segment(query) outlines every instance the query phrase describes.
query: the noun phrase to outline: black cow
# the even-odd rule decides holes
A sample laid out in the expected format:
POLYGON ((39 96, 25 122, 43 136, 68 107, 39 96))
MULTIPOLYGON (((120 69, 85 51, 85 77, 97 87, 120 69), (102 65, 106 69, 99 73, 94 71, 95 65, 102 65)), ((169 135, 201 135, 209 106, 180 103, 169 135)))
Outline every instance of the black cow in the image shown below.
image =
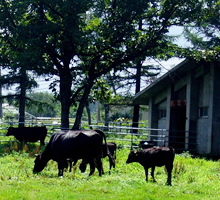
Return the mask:
MULTIPOLYGON (((106 148, 103 147, 102 150, 102 158, 105 158, 107 155, 109 158, 109 163, 110 167, 109 168, 111 171, 112 165, 114 169, 115 168, 116 152, 117 147, 116 143, 112 142, 108 142, 107 144, 109 152, 111 153, 109 154, 108 155, 106 148), (112 162, 112 157, 113 159, 114 162, 112 162)), ((110 173, 110 171, 108 172, 110 173)))
MULTIPOLYGON (((36 155, 35 163, 33 171, 35 173, 42 171, 46 165, 48 161, 52 159, 58 163, 58 176, 63 176, 63 170, 67 165, 67 159, 70 159, 74 161, 79 159, 83 159, 87 160, 92 163, 94 171, 91 171, 89 175, 92 175, 95 170, 93 163, 94 158, 96 161, 96 166, 99 172, 99 176, 101 176, 102 163, 101 159, 103 138, 106 145, 106 138, 103 132, 99 130, 75 131, 70 131, 61 131, 52 135, 49 142, 44 151, 41 155, 36 155)), ((107 144, 106 147, 107 149, 107 144)))
MULTIPOLYGON (((116 153, 116 149, 117 147, 116 143, 112 142, 108 142, 107 144, 109 152, 111 153, 109 154, 107 154, 107 150, 105 146, 103 144, 102 149, 102 158, 105 158, 107 156, 109 157, 109 161, 110 167, 109 174, 111 173, 110 171, 113 165, 113 168, 115 168, 116 153), (112 161, 113 159, 113 163, 112 161)), ((84 173, 86 170, 87 164, 90 164, 90 172, 92 169, 93 171, 92 166, 94 166, 94 164, 89 162, 90 161, 82 160, 82 162, 81 162, 79 167, 82 173, 84 173)), ((102 168, 102 172, 104 175, 104 171, 102 168)), ((74 162, 73 167, 75 163, 76 165, 76 162, 74 162)), ((95 160, 92 161, 95 163, 95 160)))
POLYGON ((37 142, 39 139, 41 145, 45 145, 45 143, 44 141, 47 134, 47 130, 45 126, 41 126, 43 127, 20 127, 16 128, 12 127, 9 127, 6 136, 14 136, 17 140, 23 144, 23 143, 32 142, 37 142))
MULTIPOLYGON (((109 151, 114 159, 115 161, 116 159, 116 151, 117 147, 116 143, 112 142, 107 142, 107 144, 109 151)), ((102 157, 103 158, 105 158, 107 155, 108 157, 107 150, 104 146, 103 144, 102 150, 102 154, 103 152, 102 157)))
POLYGON ((168 175, 167 184, 170 185, 171 185, 171 176, 173 167, 173 163, 175 155, 175 151, 173 147, 152 147, 154 148, 150 148, 138 151, 137 152, 131 151, 126 162, 127 163, 137 162, 141 164, 144 168, 145 169, 146 181, 148 181, 148 168, 151 168, 151 175, 153 179, 154 182, 156 182, 154 175, 155 166, 159 166, 160 167, 165 165, 166 169, 167 169, 168 175))

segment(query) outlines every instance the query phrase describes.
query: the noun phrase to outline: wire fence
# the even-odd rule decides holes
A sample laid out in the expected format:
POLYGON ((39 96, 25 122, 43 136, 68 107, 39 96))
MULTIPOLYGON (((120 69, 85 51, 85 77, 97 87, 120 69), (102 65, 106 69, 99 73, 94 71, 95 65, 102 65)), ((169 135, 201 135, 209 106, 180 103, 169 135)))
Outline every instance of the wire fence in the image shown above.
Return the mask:
MULTIPOLYGON (((88 129, 91 127, 94 129, 98 129, 102 130, 105 134, 108 142, 112 141, 116 143, 118 147, 128 147, 132 149, 135 148, 144 148, 150 146, 173 146, 176 150, 185 151, 196 151, 197 147, 197 143, 196 133, 176 130, 158 129, 148 128, 146 123, 142 123, 139 128, 135 128, 127 125, 128 124, 116 123, 112 123, 108 126, 104 126, 103 123, 95 123, 89 126, 86 122, 81 124, 82 129, 88 129)), ((46 144, 49 140, 51 135, 56 132, 60 131, 60 123, 58 118, 55 118, 48 120, 26 121, 25 126, 39 126, 43 125, 47 127, 48 133, 46 139, 46 144)), ((7 130, 9 126, 17 127, 19 122, 0 122, 0 143, 5 142, 11 141, 15 141, 15 138, 11 136, 9 137, 6 136, 7 130)))

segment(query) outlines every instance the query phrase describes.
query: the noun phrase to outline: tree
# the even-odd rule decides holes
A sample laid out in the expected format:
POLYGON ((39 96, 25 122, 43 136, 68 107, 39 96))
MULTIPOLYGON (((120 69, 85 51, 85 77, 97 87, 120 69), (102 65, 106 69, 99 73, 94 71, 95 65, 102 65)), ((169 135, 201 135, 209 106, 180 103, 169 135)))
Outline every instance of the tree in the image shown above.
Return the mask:
POLYGON ((212 1, 208 1, 205 7, 202 11, 200 15, 200 17, 196 18, 194 24, 187 24, 185 27, 185 35, 187 39, 191 42, 193 46, 192 48, 196 51, 197 51, 196 56, 199 59, 212 59, 219 58, 220 52, 220 34, 219 36, 220 28, 220 21, 219 14, 220 6, 220 2, 219 0, 216 0, 212 1))
POLYGON ((20 22, 22 15, 17 11, 15 7, 11 7, 11 11, 4 0, 0 5, 1 12, 0 16, 2 20, 1 21, 0 26, 2 27, 1 31, 0 44, 0 63, 2 66, 2 70, 7 69, 9 74, 1 76, 1 86, 6 87, 10 87, 13 85, 17 84, 16 90, 16 94, 10 94, 0 97, 2 98, 6 98, 11 101, 19 105, 19 125, 20 127, 24 126, 25 118, 25 106, 27 98, 26 97, 26 91, 38 86, 32 75, 29 74, 29 69, 30 61, 23 40, 19 39, 22 37, 19 31, 18 25, 20 22), (12 20, 13 16, 17 17, 12 20), (7 29, 5 26, 6 23, 7 29))
POLYGON ((19 127, 23 127, 25 122, 25 106, 26 102, 28 99, 26 96, 26 91, 32 89, 32 88, 37 86, 37 83, 29 76, 28 75, 26 71, 25 71, 21 68, 18 69, 18 73, 15 72, 15 69, 12 68, 11 71, 12 72, 8 74, 10 75, 5 75, 1 76, 1 86, 5 87, 9 87, 15 84, 19 85, 18 86, 16 89, 16 93, 14 94, 9 94, 2 96, 1 95, 1 99, 6 99, 10 102, 12 102, 17 105, 19 106, 19 127))
POLYGON ((199 0, 188 1, 178 0, 157 1, 145 0, 109 0, 105 1, 97 0, 66 1, 54 0, 34 0, 30 3, 28 0, 18 1, 7 1, 3 0, 1 7, 2 13, 6 12, 8 17, 5 21, 2 14, 1 18, 5 23, 1 24, 2 37, 5 37, 4 33, 13 31, 13 25, 16 24, 16 29, 20 34, 20 39, 25 46, 26 51, 33 64, 33 69, 37 72, 58 76, 59 86, 59 90, 58 97, 61 102, 61 128, 69 128, 69 110, 71 105, 75 103, 81 92, 80 100, 73 129, 78 129, 84 108, 91 90, 96 80, 104 74, 108 73, 112 70, 116 71, 125 69, 129 63, 141 57, 153 57, 168 58, 181 50, 177 46, 172 44, 171 38, 167 35, 168 31, 171 26, 182 26, 186 23, 195 21, 195 13, 199 13, 204 6, 203 1, 199 0), (142 21, 143 25, 141 30, 138 29, 138 24, 142 21))
MULTIPOLYGON (((133 106, 133 122, 132 127, 138 127, 139 115, 139 105, 133 105, 132 102, 132 97, 134 94, 130 91, 133 89, 136 95, 140 90, 141 88, 141 82, 144 82, 146 87, 147 82, 154 77, 156 77, 161 71, 160 67, 157 66, 159 65, 150 65, 142 64, 145 62, 140 59, 137 59, 132 63, 125 69, 120 72, 114 73, 109 74, 107 78, 108 83, 110 87, 114 91, 114 95, 120 95, 120 98, 114 99, 112 97, 112 102, 108 102, 111 104, 116 105, 124 105, 133 106), (118 100, 118 102, 115 101, 118 100)), ((136 132, 137 130, 138 129, 134 129, 131 131, 136 132)), ((107 103, 104 107, 108 107, 107 103)), ((106 127, 107 125, 109 123, 106 123, 106 127)))
POLYGON ((59 102, 57 102, 54 98, 53 94, 51 94, 47 92, 32 92, 27 94, 28 99, 30 99, 27 104, 27 112, 37 117, 58 117, 57 112, 59 108, 60 110, 59 102))
MULTIPOLYGON (((95 62, 98 69, 103 69, 107 71, 114 69, 115 71, 122 70, 125 66, 125 65, 139 57, 148 56, 152 56, 165 57, 174 55, 176 48, 170 41, 166 34, 168 32, 168 28, 173 25, 182 25, 189 20, 193 20, 193 12, 198 12, 201 8, 201 3, 199 2, 191 4, 188 2, 175 2, 171 1, 161 2, 160 1, 152 3, 140 1, 136 2, 127 1, 123 3, 119 1, 111 1, 107 10, 108 14, 104 15, 104 13, 98 13, 99 21, 100 25, 92 24, 96 30, 94 35, 97 36, 97 43, 94 49, 95 55, 93 59, 91 55, 86 63, 89 63, 95 62), (144 25, 142 30, 137 30, 138 24, 142 20, 144 25), (132 8, 130 12, 124 8, 132 8), (185 8, 190 8, 188 13, 185 8), (181 16, 181 20, 179 20, 179 16, 181 16), (114 31, 110 32, 112 28, 114 31), (163 54, 167 51, 166 55, 163 54)), ((95 68, 90 64, 93 73, 95 68)), ((85 57, 81 58, 84 62, 85 57)), ((91 51, 93 46, 91 44, 91 51)))

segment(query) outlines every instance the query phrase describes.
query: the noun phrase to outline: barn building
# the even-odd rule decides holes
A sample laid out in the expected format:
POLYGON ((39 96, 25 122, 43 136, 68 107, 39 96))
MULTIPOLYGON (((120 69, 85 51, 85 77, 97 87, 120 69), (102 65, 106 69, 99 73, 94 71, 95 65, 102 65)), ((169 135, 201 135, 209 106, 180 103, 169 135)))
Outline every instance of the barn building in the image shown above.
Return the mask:
POLYGON ((145 105, 149 106, 148 126, 152 129, 159 129, 150 131, 150 139, 157 139, 161 133, 160 129, 164 129, 164 141, 165 145, 170 145, 177 149, 177 150, 195 152, 204 155, 202 154, 220 155, 220 61, 205 62, 205 61, 196 62, 192 60, 186 59, 143 90, 138 93, 134 98, 134 104, 145 105))

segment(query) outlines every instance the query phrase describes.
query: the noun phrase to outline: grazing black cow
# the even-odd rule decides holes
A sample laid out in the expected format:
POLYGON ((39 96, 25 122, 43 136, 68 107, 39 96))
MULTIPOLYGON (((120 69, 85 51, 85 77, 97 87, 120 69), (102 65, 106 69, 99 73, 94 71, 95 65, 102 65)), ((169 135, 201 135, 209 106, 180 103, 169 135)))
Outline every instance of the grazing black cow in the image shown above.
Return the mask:
MULTIPOLYGON (((105 158, 107 155, 109 158, 109 162, 110 166, 109 170, 109 174, 112 172, 110 171, 113 165, 113 168, 115 168, 116 153, 116 149, 117 147, 116 143, 112 142, 108 142, 107 144, 110 154, 107 154, 107 150, 103 144, 102 149, 102 158, 105 158), (113 158, 113 163, 112 161, 113 158)), ((84 173, 86 170, 87 164, 90 164, 90 171, 94 169, 91 168, 95 166, 95 164, 94 166, 95 160, 93 160, 94 163, 90 163, 89 161, 83 160, 81 161, 83 162, 81 162, 79 167, 82 173, 84 173)), ((104 175, 104 171, 102 167, 102 172, 104 175)), ((76 164, 74 161, 73 167, 74 165, 75 164, 76 164)))
MULTIPOLYGON (((114 159, 115 161, 116 159, 116 151, 117 147, 116 143, 112 142, 107 142, 107 144, 109 151, 114 159)), ((105 158, 107 155, 108 157, 107 150, 103 144, 102 149, 102 151, 103 155, 102 153, 102 158, 105 158)))
MULTIPOLYGON (((49 142, 44 151, 41 155, 36 155, 35 163, 33 171, 35 173, 42 171, 46 165, 48 161, 52 159, 58 163, 58 176, 63 176, 63 170, 67 165, 67 159, 72 159, 70 160, 76 161, 79 159, 83 159, 87 160, 92 163, 94 163, 93 160, 94 158, 96 161, 96 166, 99 172, 99 176, 101 176, 102 163, 101 159, 102 151, 102 144, 104 139, 106 145, 106 138, 103 132, 99 130, 86 130, 82 131, 80 130, 76 131, 70 130, 72 131, 61 131, 52 135, 49 142)), ((95 170, 94 166, 92 170, 89 175, 92 175, 95 170)), ((107 149, 107 144, 106 147, 107 149)))
MULTIPOLYGON (((108 155, 107 150, 103 145, 102 151, 103 155, 102 153, 102 158, 105 158, 107 155, 109 158, 109 166, 110 164, 109 171, 110 169, 111 171, 112 165, 114 169, 115 168, 116 152, 117 147, 116 143, 112 142, 108 142, 107 144, 109 152, 111 153, 109 154, 108 155), (112 162, 112 157, 113 159, 114 162, 112 162)), ((109 172, 110 175, 110 171, 109 172)), ((103 172, 104 174, 104 171, 103 172)))
POLYGON ((145 169, 146 181, 148 181, 148 168, 151 168, 151 175, 154 181, 155 183, 156 181, 154 175, 155 166, 159 166, 160 167, 165 165, 166 169, 167 169, 168 175, 167 184, 170 185, 171 185, 171 176, 173 167, 173 163, 175 155, 175 151, 173 147, 152 147, 154 148, 150 148, 138 151, 137 152, 131 151, 126 162, 127 163, 137 162, 141 164, 144 168, 145 169))
POLYGON ((17 140, 23 144, 23 143, 32 142, 37 142, 39 139, 41 145, 45 145, 45 143, 44 141, 47 134, 47 130, 45 126, 41 126, 43 127, 20 127, 16 128, 12 127, 9 127, 6 136, 14 136, 17 140))

